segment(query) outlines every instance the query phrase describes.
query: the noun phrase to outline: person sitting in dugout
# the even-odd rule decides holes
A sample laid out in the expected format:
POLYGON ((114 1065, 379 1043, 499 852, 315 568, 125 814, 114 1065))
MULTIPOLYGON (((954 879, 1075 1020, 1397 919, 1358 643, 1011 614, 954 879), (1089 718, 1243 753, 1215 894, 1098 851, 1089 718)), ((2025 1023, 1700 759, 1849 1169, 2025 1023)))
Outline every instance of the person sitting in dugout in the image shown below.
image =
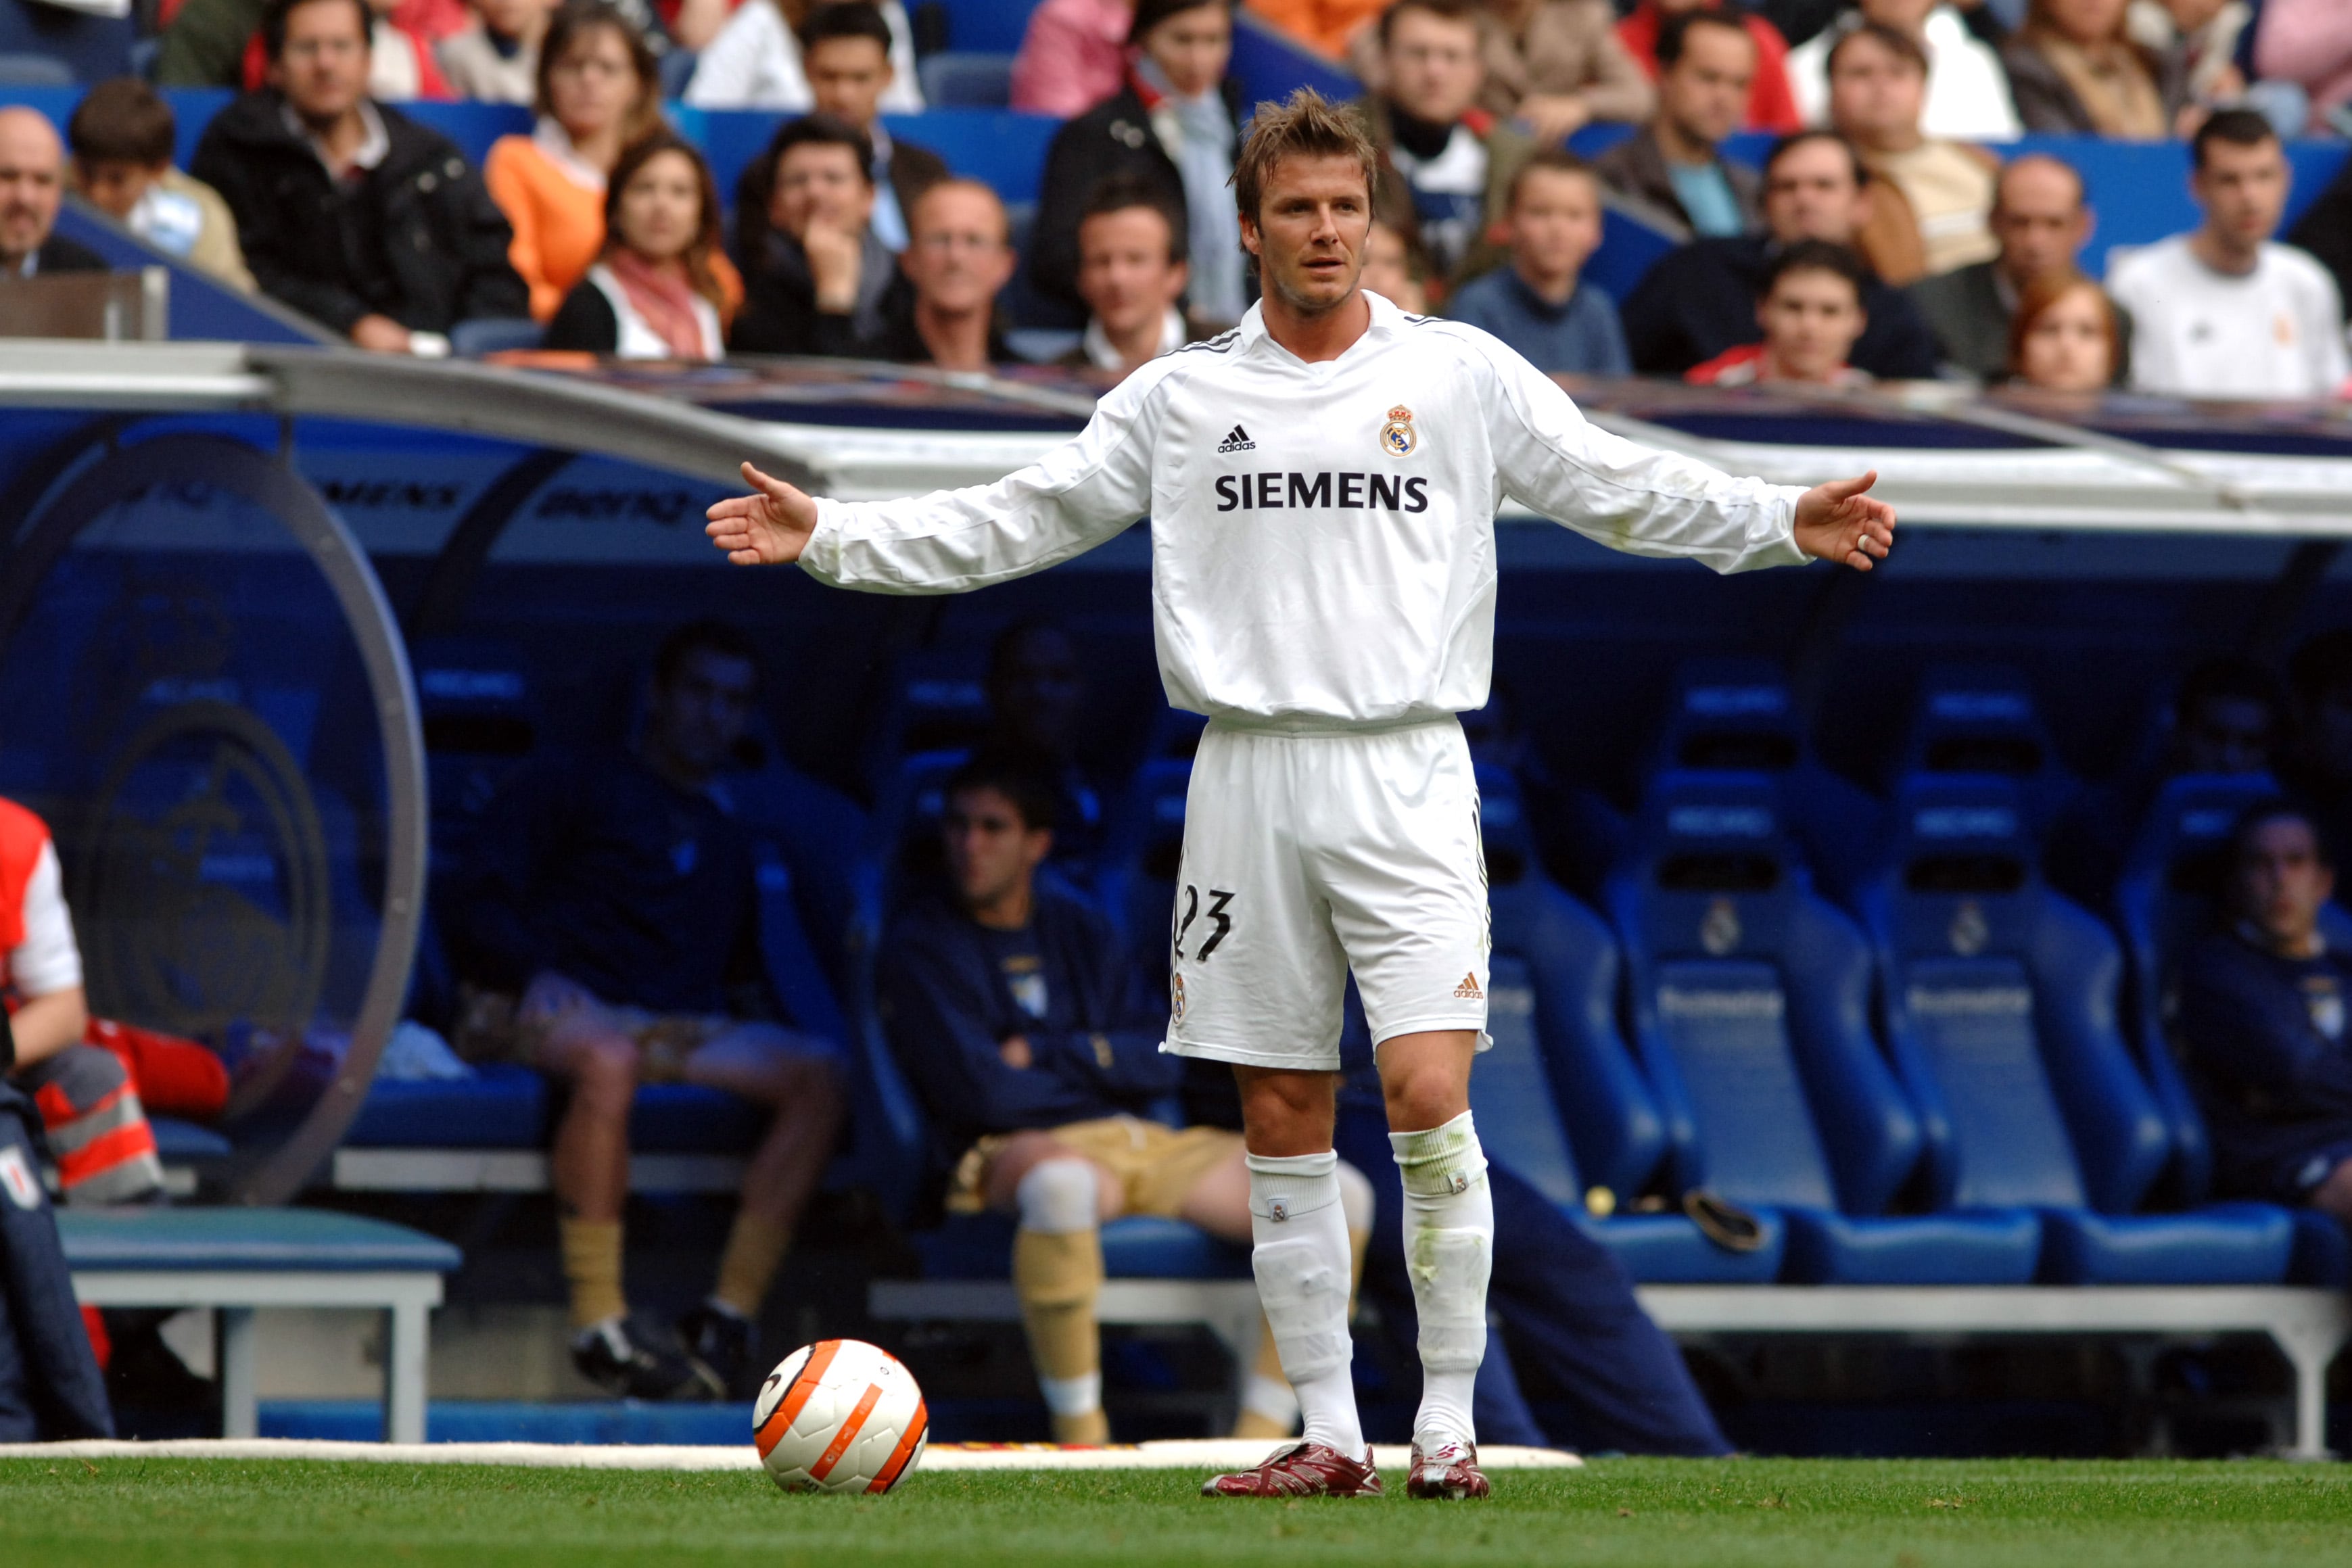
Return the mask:
MULTIPOLYGON (((1158 1120, 1179 1085, 1179 1061, 1160 1051, 1164 1024, 1138 1003, 1134 977, 1108 920, 1082 900, 1039 883, 1035 872, 1052 850, 1056 803, 1052 786, 1016 761, 983 753, 949 780, 942 827, 948 885, 903 912, 881 948, 883 1020, 898 1062, 923 1098, 951 1174, 946 1202, 950 1211, 1016 1214, 1013 1278, 1056 1442, 1107 1442, 1095 1306, 1105 1277, 1098 1227, 1129 1213, 1181 1218, 1235 1244, 1251 1239, 1248 1180, 1239 1133, 1158 1120)), ((1287 1436, 1299 1410, 1267 1335, 1245 1389, 1236 1437, 1287 1436)), ((1374 1210, 1370 1184, 1341 1164, 1342 1200, 1359 1272, 1374 1210)))

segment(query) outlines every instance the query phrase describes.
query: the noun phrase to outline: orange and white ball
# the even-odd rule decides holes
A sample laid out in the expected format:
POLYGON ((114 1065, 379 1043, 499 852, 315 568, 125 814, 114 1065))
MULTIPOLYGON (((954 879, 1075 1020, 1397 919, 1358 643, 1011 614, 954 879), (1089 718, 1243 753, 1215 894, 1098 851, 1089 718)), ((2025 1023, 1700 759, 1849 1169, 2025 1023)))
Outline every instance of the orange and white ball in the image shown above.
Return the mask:
POLYGON ((867 1343, 846 1339, 824 1341, 794 1352, 768 1375, 752 1410, 755 1443, 764 1467, 782 1488, 790 1491, 886 1493, 918 1465, 928 1437, 928 1415, 921 1391, 906 1367, 889 1354, 867 1343))

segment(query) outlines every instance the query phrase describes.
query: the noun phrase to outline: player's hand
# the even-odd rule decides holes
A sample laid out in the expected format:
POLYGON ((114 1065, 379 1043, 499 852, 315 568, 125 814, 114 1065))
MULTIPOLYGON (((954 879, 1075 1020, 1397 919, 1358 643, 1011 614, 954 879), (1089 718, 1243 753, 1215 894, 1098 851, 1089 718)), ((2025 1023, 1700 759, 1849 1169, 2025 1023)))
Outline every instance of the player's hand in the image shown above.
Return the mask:
POLYGON ((1807 490, 1798 500, 1793 528, 1795 542, 1806 554, 1865 571, 1891 551, 1896 517, 1893 507, 1866 494, 1877 478, 1874 469, 1856 478, 1830 482, 1807 490))
POLYGON ((754 493, 720 501, 707 509, 706 535, 736 565, 784 564, 797 560, 818 523, 815 502, 802 491, 762 472, 747 461, 740 469, 754 493))
POLYGON ((1030 1043, 1024 1035, 1012 1035, 1000 1041, 998 1047, 1000 1057, 1006 1066, 1018 1071, 1030 1069, 1034 1064, 1034 1053, 1030 1043))

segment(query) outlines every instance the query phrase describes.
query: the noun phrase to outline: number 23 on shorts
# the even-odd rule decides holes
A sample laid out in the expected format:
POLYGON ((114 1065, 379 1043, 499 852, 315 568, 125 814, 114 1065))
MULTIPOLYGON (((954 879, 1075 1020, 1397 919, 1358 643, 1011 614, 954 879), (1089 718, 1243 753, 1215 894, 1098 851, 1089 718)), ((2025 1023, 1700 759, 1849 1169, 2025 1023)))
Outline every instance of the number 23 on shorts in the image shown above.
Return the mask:
POLYGON ((1189 883, 1181 889, 1175 910, 1172 946, 1175 958, 1186 959, 1185 942, 1198 922, 1205 918, 1208 923, 1197 949, 1188 956, 1194 961, 1206 961, 1231 933, 1234 919, 1225 912, 1236 895, 1230 892, 1209 889, 1207 909, 1202 907, 1202 889, 1189 883))

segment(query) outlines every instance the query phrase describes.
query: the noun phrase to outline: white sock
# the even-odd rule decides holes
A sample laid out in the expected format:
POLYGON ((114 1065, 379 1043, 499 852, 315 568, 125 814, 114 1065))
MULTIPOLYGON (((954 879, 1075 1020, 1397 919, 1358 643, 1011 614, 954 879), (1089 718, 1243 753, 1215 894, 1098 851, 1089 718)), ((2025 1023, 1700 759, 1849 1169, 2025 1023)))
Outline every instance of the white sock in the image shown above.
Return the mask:
POLYGON ((1335 1152, 1279 1158, 1248 1154, 1254 1241, 1253 1267, 1265 1312, 1283 1366, 1303 1414, 1303 1437, 1358 1458, 1365 1450, 1351 1376, 1352 1343, 1348 1323, 1350 1253, 1335 1152))
POLYGON ((1039 1383, 1044 1401, 1052 1414, 1064 1416, 1083 1416, 1100 1407, 1101 1374, 1097 1371, 1066 1379, 1040 1376, 1039 1383))
POLYGON ((1403 1188, 1405 1254, 1419 1319, 1419 1346, 1425 1384, 1414 1427, 1415 1439, 1427 1450, 1450 1441, 1474 1442, 1473 1388, 1487 1336, 1486 1304, 1495 1224, 1486 1167, 1469 1111, 1434 1129, 1390 1134, 1403 1188))

